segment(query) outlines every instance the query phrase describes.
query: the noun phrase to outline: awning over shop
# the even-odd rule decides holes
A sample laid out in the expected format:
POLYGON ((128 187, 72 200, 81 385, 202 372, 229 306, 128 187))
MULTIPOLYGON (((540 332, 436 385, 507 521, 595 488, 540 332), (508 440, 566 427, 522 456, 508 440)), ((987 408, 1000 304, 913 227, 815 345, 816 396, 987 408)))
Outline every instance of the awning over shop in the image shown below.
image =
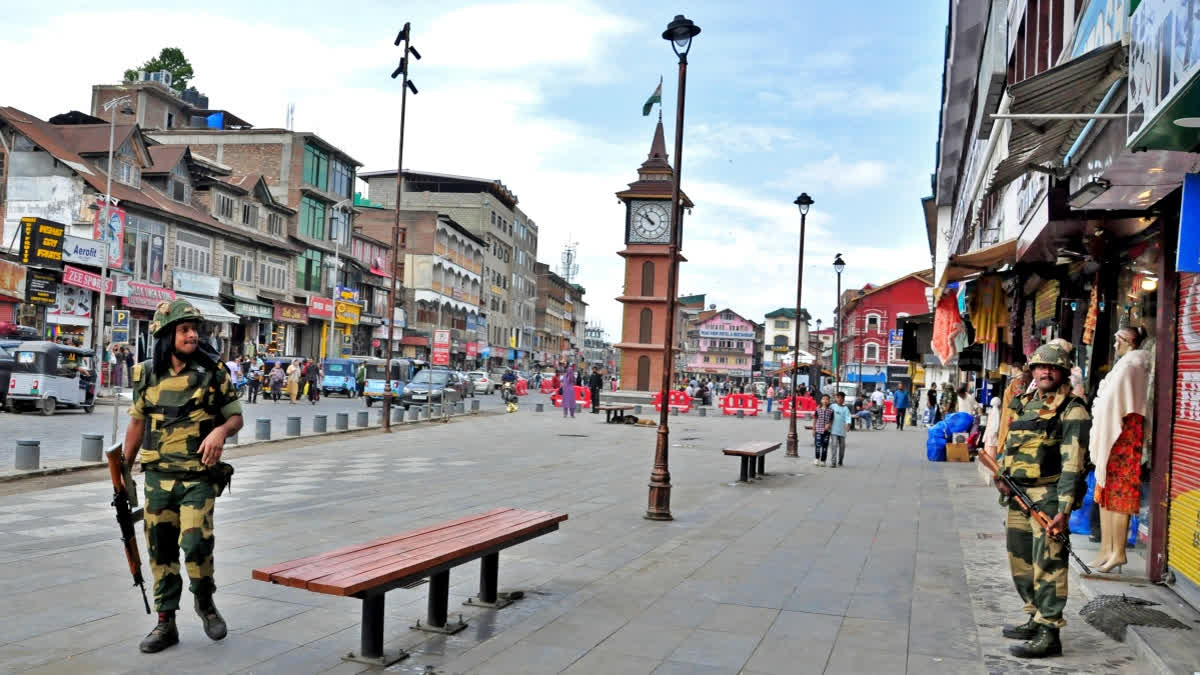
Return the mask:
POLYGON ((1016 263, 1017 239, 1011 239, 1000 243, 968 253, 951 256, 934 292, 934 297, 940 297, 945 288, 949 283, 969 278, 997 268, 1002 265, 1016 263))
POLYGON ((231 312, 215 300, 186 295, 181 293, 177 296, 187 300, 199 311, 205 320, 220 323, 236 323, 241 320, 237 315, 231 312))
MULTIPOLYGON (((1010 114, 1094 113, 1114 83, 1123 75, 1123 67, 1127 60, 1126 48, 1118 42, 1095 50, 1010 86, 1007 91, 1011 99, 1010 114)), ((990 190, 998 189, 1027 172, 1031 166, 1059 165, 1087 124, 1087 120, 1013 120, 1008 135, 1008 156, 998 166, 990 184, 990 190)))
MULTIPOLYGON (((885 383, 887 379, 886 373, 868 374, 865 373, 861 375, 861 382, 885 383)), ((846 374, 846 382, 856 383, 860 382, 859 377, 859 373, 849 368, 846 374)))
POLYGON ((399 341, 403 345, 425 347, 429 347, 429 338, 420 336, 405 336, 399 341))

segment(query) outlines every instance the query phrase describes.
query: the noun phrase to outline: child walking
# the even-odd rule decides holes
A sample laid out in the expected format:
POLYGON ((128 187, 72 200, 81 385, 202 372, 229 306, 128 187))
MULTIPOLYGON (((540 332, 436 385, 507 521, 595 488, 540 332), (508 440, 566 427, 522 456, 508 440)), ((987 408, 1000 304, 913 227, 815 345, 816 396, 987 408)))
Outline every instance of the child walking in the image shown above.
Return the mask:
POLYGON ((823 395, 819 407, 814 411, 813 426, 815 456, 813 464, 817 466, 825 466, 830 439, 831 428, 834 421, 834 413, 830 406, 830 400, 828 395, 823 395))
POLYGON ((831 408, 833 415, 833 420, 830 431, 831 447, 829 459, 831 466, 842 466, 844 458, 847 427, 851 418, 851 411, 845 404, 845 394, 839 391, 836 395, 837 401, 831 408))

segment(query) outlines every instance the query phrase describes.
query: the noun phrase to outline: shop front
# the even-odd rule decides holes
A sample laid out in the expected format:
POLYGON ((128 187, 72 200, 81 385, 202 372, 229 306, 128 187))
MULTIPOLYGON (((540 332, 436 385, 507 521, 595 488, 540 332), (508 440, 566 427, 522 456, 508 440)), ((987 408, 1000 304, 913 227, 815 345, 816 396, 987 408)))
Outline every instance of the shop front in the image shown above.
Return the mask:
POLYGON ((18 263, 0 259, 0 322, 19 324, 19 306, 24 302, 26 283, 26 268, 18 263))

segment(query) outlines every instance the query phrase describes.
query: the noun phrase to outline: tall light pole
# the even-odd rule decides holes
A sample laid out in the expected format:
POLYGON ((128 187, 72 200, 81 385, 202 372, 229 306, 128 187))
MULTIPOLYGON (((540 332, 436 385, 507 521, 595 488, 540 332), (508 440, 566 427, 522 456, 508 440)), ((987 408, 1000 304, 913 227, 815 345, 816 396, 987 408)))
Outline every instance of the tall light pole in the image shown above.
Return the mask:
POLYGON ((815 364, 817 371, 817 394, 816 398, 819 400, 821 392, 822 362, 823 343, 821 340, 821 330, 822 320, 818 317, 815 322, 816 323, 819 346, 815 355, 815 364))
POLYGON ((411 22, 406 22, 394 41, 395 47, 404 43, 402 56, 398 66, 391 74, 392 79, 402 75, 402 90, 396 185, 395 219, 392 236, 392 261, 390 273, 393 278, 388 298, 387 325, 387 358, 385 368, 385 381, 383 401, 383 424, 385 429, 390 432, 391 408, 393 393, 391 387, 391 368, 393 357, 395 302, 397 293, 398 275, 400 216, 403 192, 403 158, 405 131, 406 95, 410 89, 415 96, 419 91, 408 77, 408 54, 419 60, 422 56, 411 44, 411 22))
POLYGON ((846 265, 840 253, 836 253, 833 265, 837 276, 837 301, 836 305, 834 354, 835 378, 836 384, 835 395, 840 389, 841 364, 841 357, 842 322, 841 309, 841 275, 846 265))
MULTIPOLYGON (((111 212, 111 185, 112 181, 116 108, 123 104, 127 105, 121 112, 133 113, 127 104, 133 99, 129 94, 106 101, 101 108, 110 115, 110 133, 106 171, 106 187, 100 232, 102 238, 110 226, 111 212)), ((104 257, 101 261, 101 269, 100 300, 95 312, 97 319, 97 327, 95 339, 95 356, 97 367, 97 382, 102 378, 102 364, 104 360, 104 322, 106 310, 106 288, 109 277, 107 272, 112 256, 111 245, 116 244, 115 240, 111 244, 106 241, 104 257)), ((118 418, 120 405, 119 394, 113 384, 116 362, 114 358, 109 377, 109 386, 113 396, 113 418, 111 443, 115 443, 118 431, 118 418)))
POLYGON ((682 165, 682 149, 687 60, 692 40, 702 30, 682 15, 677 15, 662 34, 663 39, 668 40, 679 60, 674 152, 675 158, 672 187, 671 221, 672 231, 668 249, 666 302, 662 365, 660 423, 658 428, 654 464, 650 478, 647 510, 644 517, 651 520, 672 520, 670 509, 671 486, 668 465, 669 431, 668 423, 669 409, 669 394, 672 382, 675 316, 677 304, 678 260, 682 237, 682 208, 680 192, 682 165))
POLYGON ((800 339, 800 320, 802 309, 801 303, 806 222, 806 216, 813 202, 812 198, 806 193, 801 193, 793 203, 797 205, 801 215, 801 222, 799 242, 797 289, 796 293, 795 326, 795 340, 791 387, 791 393, 793 404, 793 412, 790 418, 787 438, 786 457, 798 457, 797 418, 799 413, 796 402, 799 367, 800 339))
POLYGON ((333 240, 335 249, 335 257, 332 268, 331 297, 331 311, 329 333, 329 340, 326 357, 331 358, 338 356, 336 332, 336 309, 338 301, 338 272, 340 268, 340 242, 339 233, 334 231, 334 220, 333 216, 335 211, 353 202, 352 197, 333 204, 330 208, 327 220, 331 240, 333 240))

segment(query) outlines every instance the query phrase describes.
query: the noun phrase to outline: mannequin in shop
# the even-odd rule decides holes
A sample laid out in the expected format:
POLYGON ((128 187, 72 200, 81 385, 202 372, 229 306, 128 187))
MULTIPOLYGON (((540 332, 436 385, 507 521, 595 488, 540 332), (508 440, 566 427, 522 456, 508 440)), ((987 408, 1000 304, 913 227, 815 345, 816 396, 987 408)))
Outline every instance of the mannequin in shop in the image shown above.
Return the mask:
POLYGON ((1101 546, 1093 567, 1101 572, 1119 571, 1127 561, 1126 549, 1130 517, 1138 512, 1140 505, 1140 473, 1149 382, 1152 360, 1150 353, 1141 348, 1146 335, 1140 329, 1125 327, 1116 332, 1114 342, 1117 359, 1111 370, 1100 383, 1092 410, 1093 421, 1089 446, 1095 466, 1095 499, 1100 508, 1101 546))

